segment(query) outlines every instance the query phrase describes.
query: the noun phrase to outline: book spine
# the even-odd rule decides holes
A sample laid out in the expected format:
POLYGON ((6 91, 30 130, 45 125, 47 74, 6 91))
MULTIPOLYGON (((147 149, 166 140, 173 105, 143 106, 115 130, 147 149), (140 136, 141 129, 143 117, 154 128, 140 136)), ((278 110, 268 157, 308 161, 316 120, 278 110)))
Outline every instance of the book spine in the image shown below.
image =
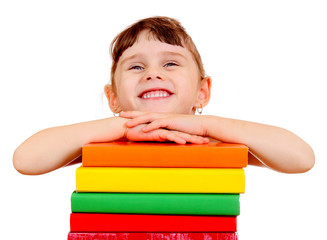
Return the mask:
POLYGON ((150 215, 128 214, 104 214, 82 213, 71 213, 70 224, 71 227, 70 232, 237 232, 236 220, 236 216, 195 216, 173 215, 150 215))
POLYGON ((237 240, 237 233, 235 232, 217 233, 213 232, 201 233, 203 232, 193 233, 113 233, 78 233, 70 232, 68 235, 68 240, 237 240))
POLYGON ((187 145, 183 146, 175 144, 164 146, 156 144, 142 144, 134 143, 127 146, 111 143, 106 143, 102 144, 91 144, 87 145, 82 148, 82 161, 84 167, 165 167, 218 168, 242 168, 247 166, 248 154, 248 149, 246 146, 237 144, 228 144, 216 143, 201 145, 187 145))
POLYGON ((126 213, 149 214, 166 214, 177 215, 181 214, 190 215, 239 215, 240 211, 239 194, 189 194, 171 193, 167 194, 159 193, 80 193, 72 192, 71 201, 72 212, 107 213, 126 213))
POLYGON ((98 167, 79 167, 76 171, 76 192, 142 192, 181 193, 243 193, 245 189, 245 177, 243 169, 193 168, 128 168, 108 167, 104 168, 98 167))

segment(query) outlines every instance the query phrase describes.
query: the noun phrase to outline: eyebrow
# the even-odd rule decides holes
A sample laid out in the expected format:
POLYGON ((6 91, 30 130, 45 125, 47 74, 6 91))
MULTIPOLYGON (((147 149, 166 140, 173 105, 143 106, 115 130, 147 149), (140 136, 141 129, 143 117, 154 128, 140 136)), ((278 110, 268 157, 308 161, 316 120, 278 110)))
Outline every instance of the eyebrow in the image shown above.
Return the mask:
MULTIPOLYGON (((186 60, 187 58, 182 54, 177 52, 169 51, 164 51, 159 53, 165 56, 174 56, 181 57, 186 60)), ((141 53, 137 53, 135 54, 130 56, 126 58, 121 61, 121 65, 122 65, 126 62, 130 60, 132 60, 139 57, 144 58, 145 55, 141 53)))
POLYGON ((132 55, 126 58, 121 61, 121 65, 122 65, 127 61, 132 60, 139 57, 143 57, 145 55, 141 54, 137 54, 139 53, 132 55))
POLYGON ((182 58, 186 59, 186 57, 182 54, 178 52, 166 51, 162 52, 163 55, 168 55, 169 57, 169 55, 182 57, 182 58))

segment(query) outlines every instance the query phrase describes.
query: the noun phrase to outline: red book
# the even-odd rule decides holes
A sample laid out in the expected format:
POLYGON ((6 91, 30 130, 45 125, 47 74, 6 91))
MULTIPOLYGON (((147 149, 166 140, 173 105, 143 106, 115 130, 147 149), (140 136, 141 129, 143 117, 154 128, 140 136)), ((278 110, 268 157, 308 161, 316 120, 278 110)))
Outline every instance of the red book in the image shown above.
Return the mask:
POLYGON ((68 240, 237 240, 237 232, 217 233, 211 232, 203 233, 74 233, 70 232, 68 235, 68 240))
POLYGON ((70 222, 70 231, 73 232, 237 232, 236 221, 236 216, 198 216, 190 215, 192 216, 180 215, 152 215, 130 214, 107 214, 75 213, 71 213, 70 222))

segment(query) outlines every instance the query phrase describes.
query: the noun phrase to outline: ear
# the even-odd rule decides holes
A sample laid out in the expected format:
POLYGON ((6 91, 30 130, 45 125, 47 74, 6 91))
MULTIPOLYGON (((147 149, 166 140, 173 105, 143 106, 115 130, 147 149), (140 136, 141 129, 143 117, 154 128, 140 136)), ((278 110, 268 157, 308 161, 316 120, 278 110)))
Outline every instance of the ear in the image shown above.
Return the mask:
POLYGON ((108 100, 108 103, 110 108, 113 113, 117 113, 121 112, 121 108, 120 108, 118 99, 116 94, 112 87, 112 85, 108 84, 107 83, 104 87, 104 91, 108 100))
POLYGON ((199 94, 198 92, 198 97, 196 103, 195 108, 199 108, 204 107, 207 105, 210 99, 211 93, 211 79, 210 77, 206 77, 201 80, 199 94))

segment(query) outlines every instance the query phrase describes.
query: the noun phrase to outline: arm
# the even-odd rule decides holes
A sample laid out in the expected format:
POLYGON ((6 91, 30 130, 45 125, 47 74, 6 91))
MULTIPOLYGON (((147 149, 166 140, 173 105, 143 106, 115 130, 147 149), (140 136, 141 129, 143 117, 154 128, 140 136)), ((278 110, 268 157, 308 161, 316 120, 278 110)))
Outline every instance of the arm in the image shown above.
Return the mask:
POLYGON ((148 113, 133 111, 135 112, 122 112, 121 116, 132 119, 126 123, 126 127, 134 127, 139 124, 148 123, 146 127, 142 129, 146 133, 160 128, 164 128, 183 132, 196 135, 209 137, 223 142, 240 143, 247 145, 249 148, 249 165, 265 166, 281 172, 290 173, 299 173, 308 171, 313 167, 315 160, 314 154, 310 146, 299 137, 287 130, 277 127, 251 122, 239 120, 224 118, 216 116, 201 116, 174 114, 148 113))
POLYGON ((251 154, 249 156, 249 164, 256 165, 264 165, 277 171, 288 173, 299 173, 308 171, 313 167, 315 160, 314 154, 312 148, 298 136, 285 129, 268 125, 251 122, 212 116, 207 116, 204 122, 207 135, 213 138, 218 139, 224 142, 231 142, 242 143, 248 146, 251 154))
POLYGON ((85 144, 92 142, 100 142, 113 141, 123 137, 126 129, 124 125, 126 119, 119 117, 113 117, 104 119, 80 123, 64 126, 45 129, 33 135, 21 144, 16 150, 13 157, 13 163, 16 170, 23 174, 28 174, 33 175, 46 173, 71 163, 80 161, 81 149, 85 144))
POLYGON ((204 143, 210 140, 197 136, 190 136, 189 134, 176 131, 170 131, 162 129, 158 129, 147 133, 142 132, 140 129, 146 125, 139 125, 133 128, 126 128, 125 123, 129 119, 118 117, 109 118, 70 125, 46 129, 39 132, 30 137, 17 148, 14 154, 13 159, 14 166, 16 170, 23 174, 35 175, 49 172, 64 166, 70 165, 76 163, 81 162, 81 153, 83 145, 93 142, 108 142, 117 140, 125 137, 130 140, 135 141, 171 141, 182 144, 187 142, 198 143, 204 143))

